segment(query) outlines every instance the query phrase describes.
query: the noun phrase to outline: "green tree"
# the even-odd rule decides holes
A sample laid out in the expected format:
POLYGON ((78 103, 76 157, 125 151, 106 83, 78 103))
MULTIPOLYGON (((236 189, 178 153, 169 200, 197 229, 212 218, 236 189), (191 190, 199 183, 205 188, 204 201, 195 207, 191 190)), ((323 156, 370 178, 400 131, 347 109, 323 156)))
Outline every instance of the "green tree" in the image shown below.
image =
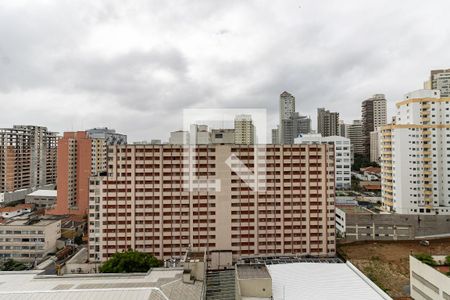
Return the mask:
POLYGON ((437 264, 436 262, 431 255, 422 253, 420 254, 418 254, 414 255, 415 258, 428 265, 432 266, 436 266, 437 264))
POLYGON ((28 269, 26 268, 28 267, 24 264, 20 262, 16 261, 12 259, 9 259, 1 265, 0 270, 1 271, 20 271, 28 269))
POLYGON ((450 255, 448 255, 447 257, 446 255, 445 261, 446 265, 450 266, 450 255))
POLYGON ((146 272, 153 267, 157 267, 161 265, 160 261, 151 254, 147 253, 138 252, 130 249, 129 251, 115 253, 113 256, 100 267, 100 273, 125 273, 142 272, 146 272))

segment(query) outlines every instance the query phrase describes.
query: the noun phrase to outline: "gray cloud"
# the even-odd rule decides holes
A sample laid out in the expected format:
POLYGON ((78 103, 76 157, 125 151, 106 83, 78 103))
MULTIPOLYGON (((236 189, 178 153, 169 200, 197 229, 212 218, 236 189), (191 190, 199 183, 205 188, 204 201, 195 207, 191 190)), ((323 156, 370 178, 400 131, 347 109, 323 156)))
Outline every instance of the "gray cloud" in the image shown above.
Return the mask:
POLYGON ((285 89, 296 95, 298 111, 315 118, 317 106, 340 111, 342 119, 350 121, 359 117, 361 101, 375 93, 386 93, 391 112, 404 93, 420 88, 432 68, 449 67, 450 52, 446 51, 450 42, 450 34, 446 16, 450 3, 444 0, 435 0, 432 4, 417 0, 409 1, 408 6, 390 1, 312 1, 193 1, 71 1, 67 0, 41 1, 22 0, 0 3, 0 106, 2 113, 1 128, 19 123, 33 123, 45 125, 56 131, 84 129, 94 126, 109 126, 128 134, 131 140, 158 138, 167 139, 168 133, 181 127, 183 108, 268 108, 270 128, 275 125, 278 112, 278 95, 285 89))

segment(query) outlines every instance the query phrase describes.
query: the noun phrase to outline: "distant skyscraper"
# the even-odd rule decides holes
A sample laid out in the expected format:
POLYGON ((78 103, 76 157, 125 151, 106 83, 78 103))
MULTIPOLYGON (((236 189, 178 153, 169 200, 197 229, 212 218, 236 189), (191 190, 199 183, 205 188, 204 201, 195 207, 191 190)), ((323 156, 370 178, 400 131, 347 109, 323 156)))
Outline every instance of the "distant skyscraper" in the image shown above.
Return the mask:
POLYGON ((425 82, 424 87, 426 89, 432 89, 439 90, 441 95, 441 97, 450 97, 450 69, 442 69, 438 70, 433 70, 430 72, 430 76, 429 80, 425 82))
POLYGON ((384 94, 376 94, 368 99, 362 102, 362 123, 364 139, 364 154, 366 157, 370 157, 370 133, 374 131, 379 127, 387 123, 386 100, 384 94))
POLYGON ((279 128, 277 127, 278 128, 272 129, 272 144, 279 144, 279 128))
POLYGON ((341 120, 339 122, 339 136, 346 137, 348 138, 348 128, 349 124, 344 123, 344 122, 345 121, 341 120))
POLYGON ((347 136, 350 140, 351 143, 353 147, 353 153, 356 154, 360 155, 364 155, 364 139, 362 125, 360 120, 355 120, 354 119, 353 124, 348 125, 347 130, 347 136))
POLYGON ((16 125, 11 128, 0 129, 0 193, 32 188, 56 183, 56 147, 58 138, 56 133, 49 132, 46 127, 22 125, 16 125))
POLYGON ((441 214, 450 215, 450 131, 450 98, 441 98, 438 90, 419 90, 406 95, 404 100, 397 103, 396 123, 383 126, 381 130, 381 140, 382 192, 383 204, 386 209, 402 214, 441 214))
POLYGON ((301 116, 298 112, 294 112, 291 117, 293 121, 293 129, 294 133, 293 138, 297 138, 300 134, 307 134, 311 133, 311 120, 309 117, 305 116, 301 116))
POLYGON ((279 138, 279 144, 294 144, 294 129, 292 117, 295 112, 295 97, 288 92, 284 91, 280 96, 279 105, 279 116, 280 114, 279 123, 279 130, 278 134, 279 138))
POLYGON ((320 133, 323 137, 332 136, 338 136, 339 134, 339 113, 335 112, 330 112, 329 110, 325 110, 325 108, 320 108, 318 109, 317 118, 317 133, 320 133))
POLYGON ((235 139, 235 144, 246 145, 250 145, 255 144, 256 139, 255 134, 255 127, 252 120, 251 115, 247 115, 243 114, 244 115, 238 115, 236 116, 234 121, 235 139))
POLYGON ((208 130, 208 126, 206 125, 202 125, 192 124, 190 127, 190 135, 189 133, 190 139, 190 144, 195 144, 199 145, 206 144, 210 144, 211 140, 210 138, 210 134, 208 130))

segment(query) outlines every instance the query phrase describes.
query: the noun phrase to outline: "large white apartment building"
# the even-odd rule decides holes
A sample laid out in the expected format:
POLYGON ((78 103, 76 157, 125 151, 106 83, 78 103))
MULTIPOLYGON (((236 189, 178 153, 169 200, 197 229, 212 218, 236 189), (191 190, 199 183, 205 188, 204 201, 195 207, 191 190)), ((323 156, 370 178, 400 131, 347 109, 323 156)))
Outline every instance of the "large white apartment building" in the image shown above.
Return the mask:
POLYGON ((405 100, 396 104, 397 110, 395 123, 381 127, 382 193, 384 207, 388 210, 403 214, 411 213, 426 214, 450 214, 450 98, 441 98, 439 90, 419 90, 405 95, 405 100))
POLYGON ((335 156, 335 185, 337 189, 347 188, 351 188, 351 148, 350 139, 344 137, 338 136, 334 136, 324 137, 320 134, 307 134, 295 139, 295 144, 314 144, 321 143, 334 144, 335 156))

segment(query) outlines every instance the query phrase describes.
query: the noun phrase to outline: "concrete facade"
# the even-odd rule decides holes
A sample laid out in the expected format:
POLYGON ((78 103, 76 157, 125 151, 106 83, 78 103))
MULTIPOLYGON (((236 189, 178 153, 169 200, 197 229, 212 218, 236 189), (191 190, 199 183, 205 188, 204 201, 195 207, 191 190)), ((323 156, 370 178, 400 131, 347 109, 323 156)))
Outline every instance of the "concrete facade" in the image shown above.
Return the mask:
POLYGON ((403 214, 450 214, 450 98, 441 98, 438 90, 420 90, 405 95, 405 100, 397 103, 396 123, 388 125, 382 127, 382 140, 381 144, 382 158, 382 196, 385 209, 403 214))
POLYGON ((360 120, 354 120, 352 124, 348 125, 347 132, 347 136, 350 140, 353 147, 353 150, 354 154, 364 155, 364 140, 363 129, 362 124, 360 120))
POLYGON ((47 255, 47 254, 56 250, 56 241, 61 235, 61 222, 58 220, 49 220, 17 219, 15 218, 0 225, 0 257, 5 258, 3 259, 11 258, 15 260, 26 262, 31 262, 40 260, 47 255))
POLYGON ((237 115, 234 121, 234 143, 238 145, 251 145, 255 144, 256 135, 255 134, 255 127, 252 120, 251 115, 237 115))
POLYGON ((34 189, 47 184, 54 184, 56 180, 56 149, 57 137, 56 133, 49 132, 46 127, 23 125, 16 125, 11 128, 0 129, 0 193, 4 193, 13 192, 24 189, 34 189))
POLYGON ((335 185, 337 189, 346 189, 351 187, 351 151, 350 140, 347 138, 339 136, 322 137, 320 134, 310 134, 306 135, 303 135, 295 140, 295 144, 307 144, 326 143, 334 145, 335 155, 335 185))
POLYGON ((332 136, 339 136, 339 113, 337 112, 330 112, 329 110, 325 110, 325 108, 319 108, 317 112, 317 133, 321 134, 323 137, 332 136))
POLYGON ((411 255, 409 258, 410 274, 410 285, 411 297, 416 300, 446 300, 450 299, 450 277, 440 272, 436 269, 428 265, 423 263, 411 255))
POLYGON ((387 102, 384 94, 375 94, 370 98, 362 102, 362 128, 364 139, 364 154, 366 157, 370 157, 370 152, 371 148, 370 143, 370 136, 371 132, 376 131, 378 127, 385 125, 387 122, 387 102))
MULTIPOLYGON (((334 204, 334 146, 325 144, 315 145, 297 145, 287 146, 261 145, 261 150, 255 153, 253 146, 225 145, 207 145, 187 148, 175 145, 133 145, 113 147, 108 156, 109 165, 108 176, 92 178, 90 188, 89 233, 89 245, 90 259, 104 261, 116 252, 130 248, 152 253, 159 258, 168 258, 182 255, 189 246, 194 251, 230 250, 235 259, 243 255, 295 254, 335 255, 334 204), (241 160, 253 172, 258 165, 257 176, 249 181, 257 186, 250 187, 227 163, 232 154, 241 160), (189 164, 189 153, 194 153, 195 165, 189 164), (192 172, 199 178, 191 182, 192 177, 185 177, 192 172), (220 189, 214 188, 216 182, 220 182, 220 189), (201 183, 209 185, 200 188, 201 183)), ((237 161, 232 161, 231 167, 240 168, 237 161)))
POLYGON ((364 208, 352 206, 340 206, 336 208, 336 227, 341 237, 348 241, 375 240, 413 240, 417 238, 444 235, 450 233, 450 219, 446 216, 412 215, 386 214, 375 213, 364 208))

